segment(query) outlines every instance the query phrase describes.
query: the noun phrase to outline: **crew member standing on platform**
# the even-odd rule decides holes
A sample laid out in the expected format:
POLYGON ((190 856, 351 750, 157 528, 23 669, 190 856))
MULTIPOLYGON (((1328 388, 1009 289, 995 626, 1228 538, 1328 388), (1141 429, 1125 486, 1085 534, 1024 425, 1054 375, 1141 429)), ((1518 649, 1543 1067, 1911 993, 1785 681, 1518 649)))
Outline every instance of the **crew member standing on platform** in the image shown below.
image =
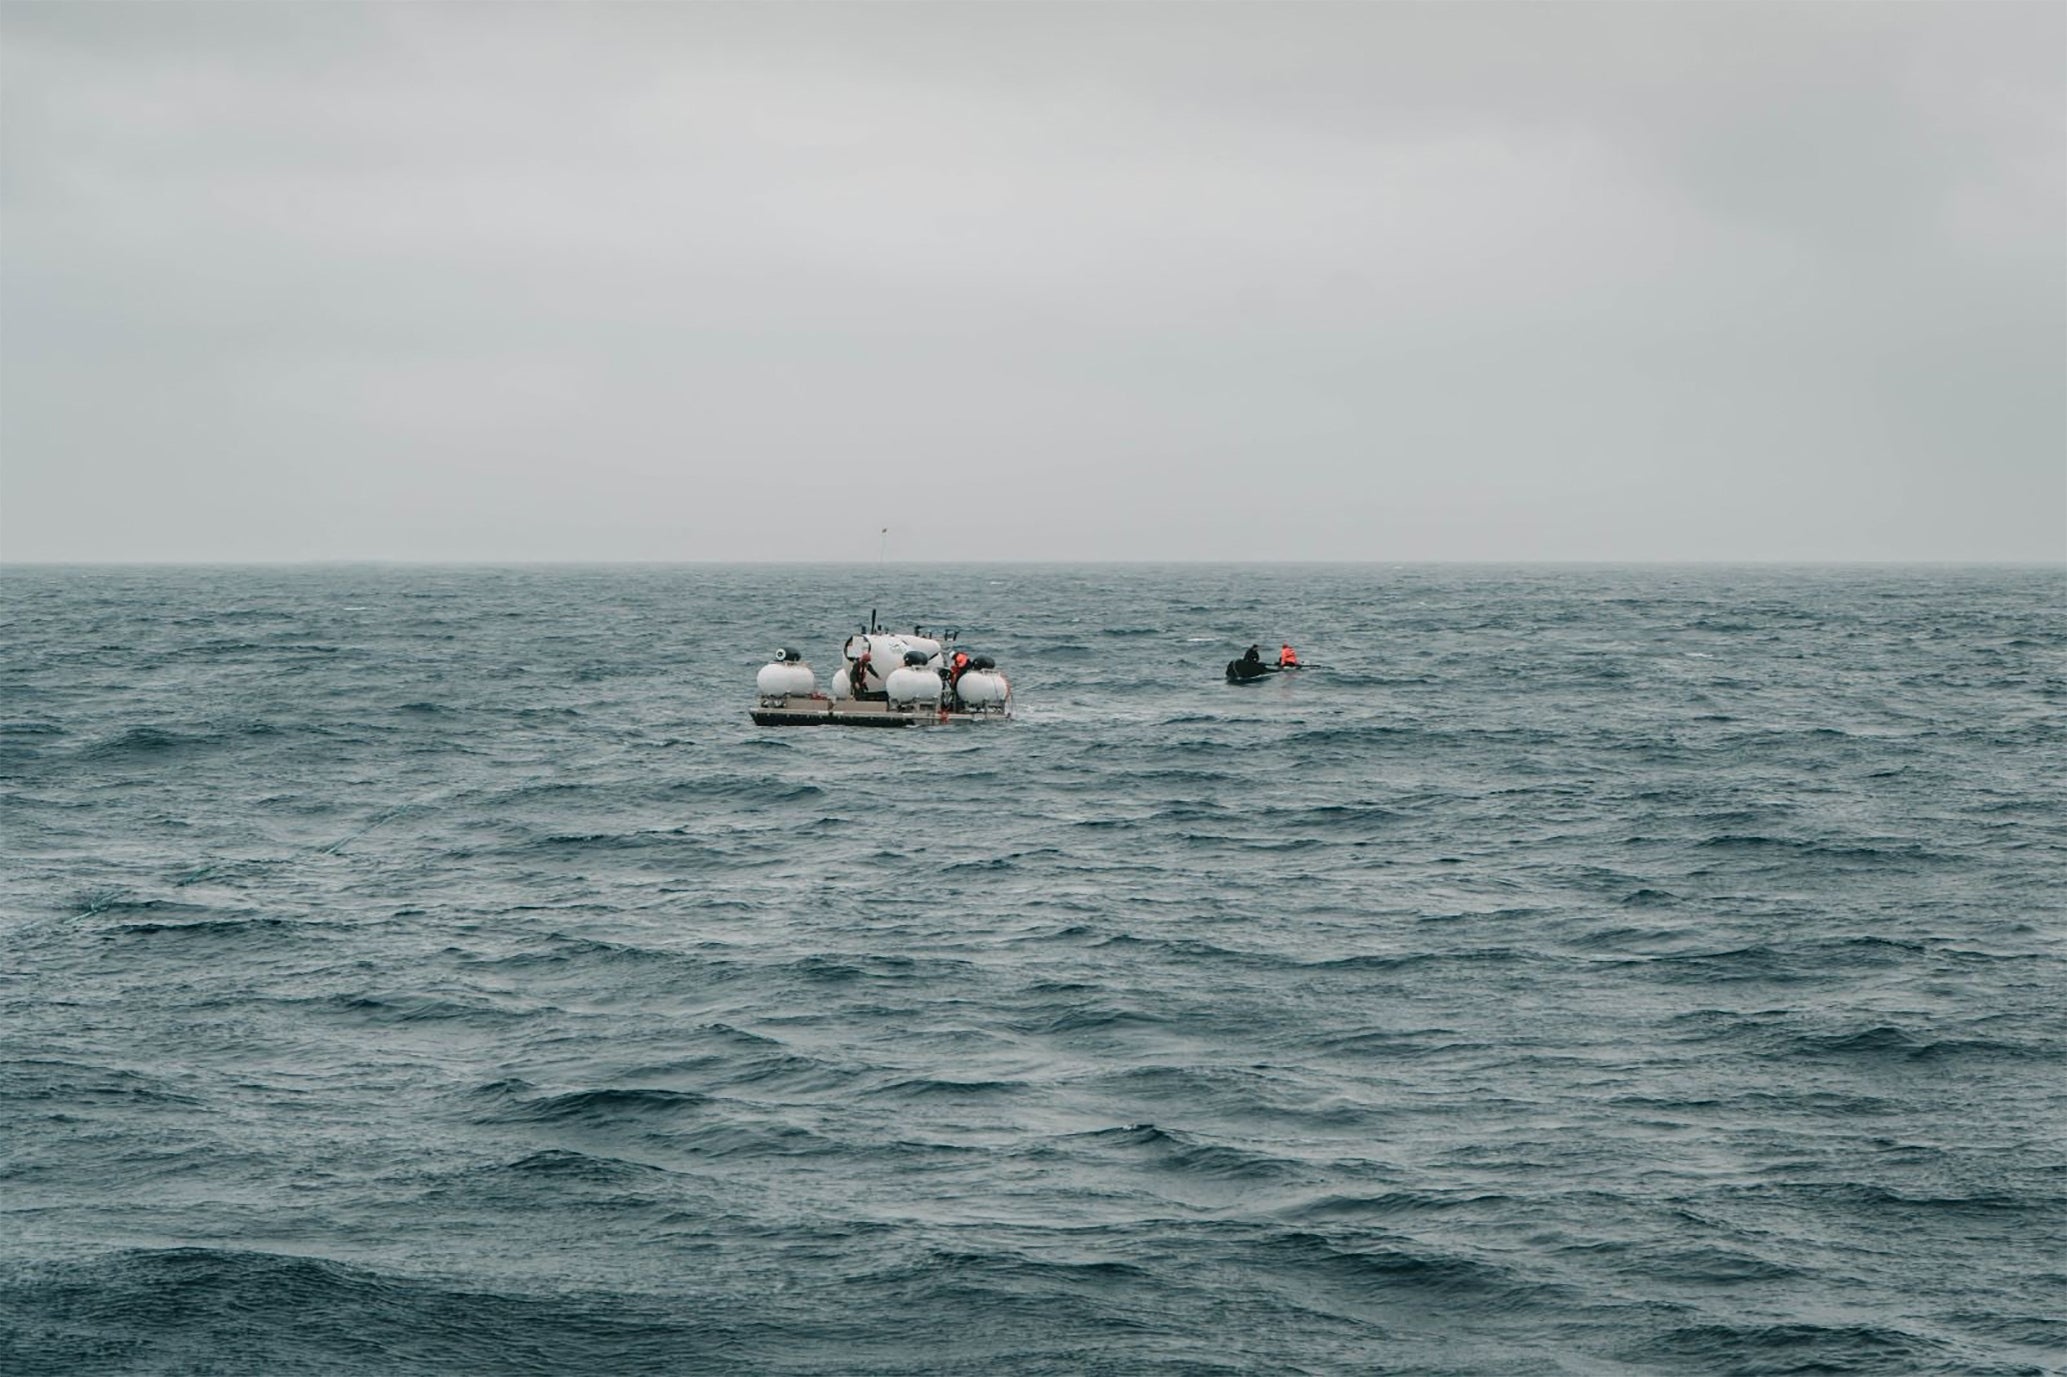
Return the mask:
POLYGON ((857 699, 867 692, 867 675, 871 657, 869 651, 864 650, 853 664, 849 672, 850 684, 853 695, 857 699))
POLYGON ((1283 643, 1281 647, 1278 663, 1281 667, 1294 667, 1300 663, 1297 654, 1288 643, 1283 643))

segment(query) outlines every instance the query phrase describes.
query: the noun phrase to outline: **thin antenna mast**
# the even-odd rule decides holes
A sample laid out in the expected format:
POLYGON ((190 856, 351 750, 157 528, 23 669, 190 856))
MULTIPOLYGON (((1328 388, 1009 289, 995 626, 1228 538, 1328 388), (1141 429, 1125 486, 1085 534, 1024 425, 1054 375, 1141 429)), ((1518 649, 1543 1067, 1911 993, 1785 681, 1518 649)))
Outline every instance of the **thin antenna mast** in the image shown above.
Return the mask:
MULTIPOLYGON (((877 600, 880 605, 884 581, 883 577, 887 552, 888 526, 883 526, 880 531, 877 585, 877 600)), ((876 631, 876 613, 872 611, 870 632, 876 631)))

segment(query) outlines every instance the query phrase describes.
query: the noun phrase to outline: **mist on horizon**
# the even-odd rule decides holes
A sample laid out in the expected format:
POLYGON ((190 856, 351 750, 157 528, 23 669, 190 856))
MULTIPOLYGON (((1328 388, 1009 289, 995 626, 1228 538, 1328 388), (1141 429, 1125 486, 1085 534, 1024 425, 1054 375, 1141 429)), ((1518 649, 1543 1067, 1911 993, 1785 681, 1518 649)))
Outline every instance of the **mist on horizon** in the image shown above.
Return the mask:
POLYGON ((2059 5, 1749 6, 258 6, 3 4, 0 29, 0 557, 8 561, 1466 561, 2047 561, 2067 558, 2067 17, 2059 5))

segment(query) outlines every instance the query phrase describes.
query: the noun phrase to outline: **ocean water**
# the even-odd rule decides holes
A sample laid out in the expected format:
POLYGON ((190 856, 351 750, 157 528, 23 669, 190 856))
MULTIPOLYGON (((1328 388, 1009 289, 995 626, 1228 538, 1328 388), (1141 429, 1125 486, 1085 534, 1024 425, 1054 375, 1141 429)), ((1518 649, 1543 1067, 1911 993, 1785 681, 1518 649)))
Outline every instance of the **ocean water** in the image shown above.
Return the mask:
POLYGON ((0 585, 0 1371, 42 1373, 2040 1373, 2067 1370, 2067 581, 2061 569, 1043 567, 6 569, 0 585), (778 644, 805 648, 822 675, 872 606, 888 621, 956 625, 1014 677, 1016 721, 899 732, 754 728, 752 674, 778 644), (1220 667, 1249 642, 1285 639, 1316 666, 1300 676, 1231 688, 1220 667))

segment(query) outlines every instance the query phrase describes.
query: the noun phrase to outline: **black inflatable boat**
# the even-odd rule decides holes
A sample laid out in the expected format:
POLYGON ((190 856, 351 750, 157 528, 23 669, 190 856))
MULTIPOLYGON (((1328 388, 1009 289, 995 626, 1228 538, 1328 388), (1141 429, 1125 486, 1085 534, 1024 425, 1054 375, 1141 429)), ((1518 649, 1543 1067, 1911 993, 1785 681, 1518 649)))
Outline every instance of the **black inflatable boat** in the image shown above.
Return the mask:
POLYGON ((1230 660, 1226 667, 1226 678, 1228 683, 1247 683, 1289 672, 1296 671, 1303 667, 1299 664, 1283 665, 1261 661, 1252 661, 1244 659, 1230 660))

